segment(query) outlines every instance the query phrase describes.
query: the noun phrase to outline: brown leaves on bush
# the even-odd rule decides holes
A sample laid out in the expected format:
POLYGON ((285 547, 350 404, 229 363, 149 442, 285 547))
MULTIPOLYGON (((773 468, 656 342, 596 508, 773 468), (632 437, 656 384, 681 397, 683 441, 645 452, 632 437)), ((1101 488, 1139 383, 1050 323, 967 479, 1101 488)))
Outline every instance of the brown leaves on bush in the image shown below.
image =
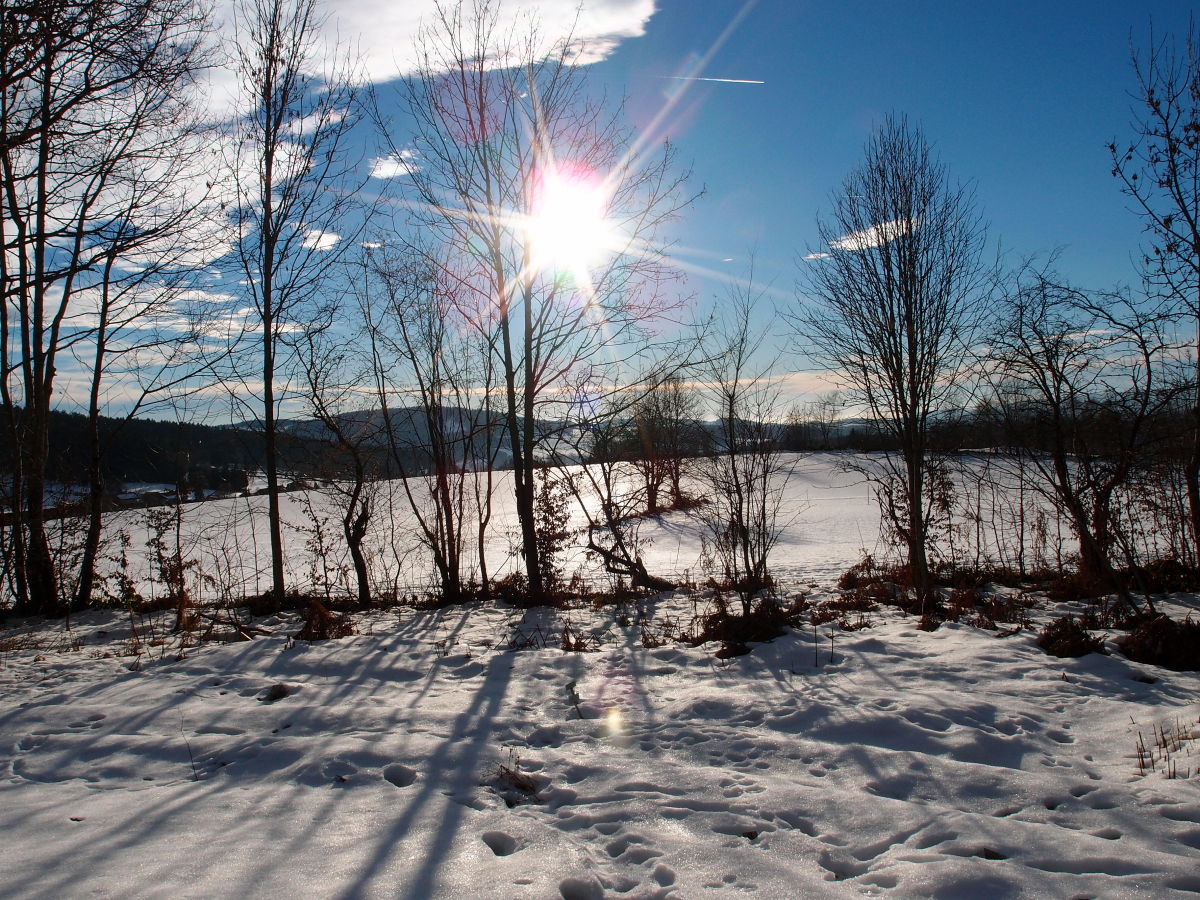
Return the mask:
POLYGON ((308 611, 303 628, 295 636, 296 640, 315 641, 344 638, 354 633, 353 625, 347 615, 333 615, 320 601, 310 597, 308 611))
POLYGON ((759 600, 748 615, 732 614, 725 607, 702 619, 700 629, 693 639, 693 643, 697 645, 712 641, 720 641, 727 656, 741 655, 750 648, 741 649, 749 642, 765 642, 781 635, 789 628, 799 626, 801 614, 807 606, 805 598, 798 598, 786 607, 775 597, 768 595, 759 600))
POLYGON ((1200 623, 1192 621, 1190 617, 1182 621, 1171 620, 1167 615, 1160 615, 1137 625, 1131 633, 1118 643, 1125 656, 1136 661, 1157 665, 1178 671, 1200 671, 1200 623))
POLYGON ((1102 640, 1091 635, 1083 625, 1073 616, 1063 616, 1051 622, 1041 631, 1037 640, 1038 645, 1050 655, 1065 658, 1078 658, 1093 652, 1102 654, 1106 653, 1102 640))
POLYGON ((871 626, 868 613, 878 610, 877 604, 861 590, 846 592, 837 598, 823 601, 813 606, 809 618, 812 626, 819 626, 835 621, 842 630, 854 631, 871 626), (851 618, 851 613, 857 613, 857 617, 851 618))

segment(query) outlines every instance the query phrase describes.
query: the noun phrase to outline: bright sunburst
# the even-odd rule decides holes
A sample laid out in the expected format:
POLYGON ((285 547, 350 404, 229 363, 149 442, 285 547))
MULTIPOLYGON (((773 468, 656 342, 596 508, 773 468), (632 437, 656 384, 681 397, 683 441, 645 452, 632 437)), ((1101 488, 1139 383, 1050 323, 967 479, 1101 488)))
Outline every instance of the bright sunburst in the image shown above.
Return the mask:
POLYGON ((557 165, 539 172, 535 180, 530 214, 526 226, 531 248, 531 265, 537 270, 569 271, 578 280, 613 251, 617 245, 615 229, 607 217, 610 195, 606 181, 584 166, 557 165))

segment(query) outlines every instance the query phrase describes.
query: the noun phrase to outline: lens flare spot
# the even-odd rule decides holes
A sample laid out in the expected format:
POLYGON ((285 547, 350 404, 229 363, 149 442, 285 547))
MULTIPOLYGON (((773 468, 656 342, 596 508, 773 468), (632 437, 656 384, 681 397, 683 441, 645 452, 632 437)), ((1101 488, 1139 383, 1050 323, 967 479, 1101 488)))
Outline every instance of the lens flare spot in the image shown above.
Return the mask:
POLYGON ((608 709, 605 715, 605 732, 608 737, 618 737, 625 734, 625 724, 623 715, 620 709, 613 707, 608 709))

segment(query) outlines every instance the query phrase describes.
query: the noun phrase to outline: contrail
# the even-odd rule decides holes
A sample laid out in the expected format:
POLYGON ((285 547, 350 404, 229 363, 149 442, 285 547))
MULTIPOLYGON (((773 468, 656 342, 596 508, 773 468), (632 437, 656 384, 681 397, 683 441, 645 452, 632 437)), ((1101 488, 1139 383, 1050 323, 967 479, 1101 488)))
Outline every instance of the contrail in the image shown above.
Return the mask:
POLYGON ((658 77, 676 80, 686 80, 708 82, 730 83, 743 84, 764 84, 767 82, 760 80, 726 78, 691 76, 660 76, 658 77))

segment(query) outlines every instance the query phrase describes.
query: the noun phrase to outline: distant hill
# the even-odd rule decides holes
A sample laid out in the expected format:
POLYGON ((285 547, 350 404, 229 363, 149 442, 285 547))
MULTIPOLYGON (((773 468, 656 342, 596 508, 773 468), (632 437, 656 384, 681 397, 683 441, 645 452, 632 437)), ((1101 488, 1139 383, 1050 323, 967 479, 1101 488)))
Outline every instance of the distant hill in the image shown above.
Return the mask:
MULTIPOLYGON (((190 471, 200 469, 234 469, 255 470, 262 467, 264 458, 262 435, 247 429, 145 419, 128 420, 102 417, 100 421, 101 440, 105 448, 103 470, 105 478, 115 489, 122 483, 148 483, 175 484, 190 471)), ((84 480, 89 451, 86 415, 56 411, 51 413, 47 479, 64 484, 75 484, 84 480)), ((310 441, 288 436, 282 444, 286 458, 299 460, 311 450, 310 441)), ((6 461, 11 453, 7 433, 0 428, 0 453, 6 461)))

